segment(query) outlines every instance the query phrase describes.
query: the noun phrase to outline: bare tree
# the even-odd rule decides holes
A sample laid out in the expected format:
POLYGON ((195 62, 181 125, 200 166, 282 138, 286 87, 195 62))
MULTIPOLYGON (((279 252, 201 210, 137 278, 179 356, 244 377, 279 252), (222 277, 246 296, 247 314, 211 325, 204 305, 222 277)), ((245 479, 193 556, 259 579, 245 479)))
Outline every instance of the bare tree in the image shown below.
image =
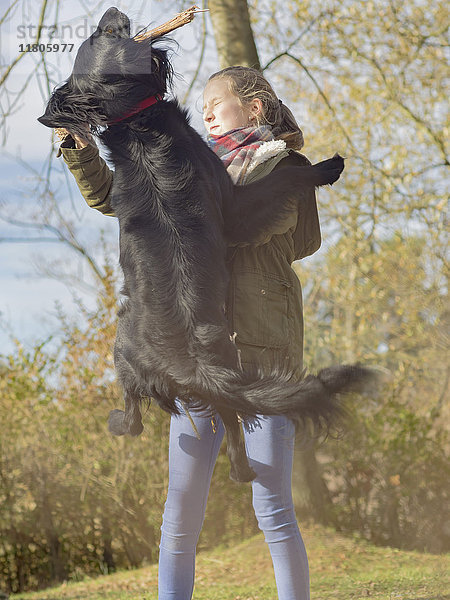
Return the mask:
POLYGON ((211 12, 211 19, 221 68, 233 65, 241 65, 260 69, 260 63, 251 26, 247 0, 209 0, 208 4, 211 12))

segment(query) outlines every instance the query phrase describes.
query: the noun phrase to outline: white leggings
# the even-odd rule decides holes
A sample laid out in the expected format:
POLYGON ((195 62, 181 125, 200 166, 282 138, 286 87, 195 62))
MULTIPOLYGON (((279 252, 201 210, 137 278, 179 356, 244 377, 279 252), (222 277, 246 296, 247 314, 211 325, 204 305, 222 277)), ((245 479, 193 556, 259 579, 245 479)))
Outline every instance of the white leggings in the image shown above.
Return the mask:
MULTIPOLYGON (((213 432, 210 418, 197 414, 193 410, 192 415, 201 437, 197 439, 186 415, 173 416, 171 421, 169 455, 169 489, 163 517, 159 564, 159 600, 191 600, 194 584, 196 546, 203 523, 210 483, 215 463, 224 434, 224 428, 220 417, 216 416, 217 430, 213 432)), ((244 427, 246 449, 250 464, 258 476, 252 483, 253 505, 259 526, 264 533, 272 558, 279 600, 309 600, 309 576, 307 555, 297 523, 292 502, 291 482, 295 432, 293 422, 284 416, 260 417, 257 422, 244 427)))

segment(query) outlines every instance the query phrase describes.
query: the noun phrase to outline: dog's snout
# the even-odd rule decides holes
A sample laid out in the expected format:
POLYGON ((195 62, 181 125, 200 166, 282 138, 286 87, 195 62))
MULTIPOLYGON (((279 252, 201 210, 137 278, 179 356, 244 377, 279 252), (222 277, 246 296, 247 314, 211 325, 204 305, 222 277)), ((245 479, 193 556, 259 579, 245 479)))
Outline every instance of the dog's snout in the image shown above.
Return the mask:
POLYGON ((103 15, 98 25, 98 30, 103 33, 115 35, 124 38, 130 36, 130 21, 128 17, 118 9, 115 7, 111 7, 103 15))
POLYGON ((53 125, 50 118, 46 115, 45 114, 41 116, 36 119, 42 124, 48 127, 53 127, 53 125))

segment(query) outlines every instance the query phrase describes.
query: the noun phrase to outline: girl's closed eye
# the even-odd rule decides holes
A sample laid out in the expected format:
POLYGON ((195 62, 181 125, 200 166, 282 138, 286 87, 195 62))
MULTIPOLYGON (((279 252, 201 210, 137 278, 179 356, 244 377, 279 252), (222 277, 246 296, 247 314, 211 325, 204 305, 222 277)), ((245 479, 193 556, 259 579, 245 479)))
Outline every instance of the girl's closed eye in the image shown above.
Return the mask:
POLYGON ((215 108, 215 107, 221 103, 221 100, 214 100, 207 106, 205 106, 204 111, 205 113, 206 111, 206 110, 215 108))

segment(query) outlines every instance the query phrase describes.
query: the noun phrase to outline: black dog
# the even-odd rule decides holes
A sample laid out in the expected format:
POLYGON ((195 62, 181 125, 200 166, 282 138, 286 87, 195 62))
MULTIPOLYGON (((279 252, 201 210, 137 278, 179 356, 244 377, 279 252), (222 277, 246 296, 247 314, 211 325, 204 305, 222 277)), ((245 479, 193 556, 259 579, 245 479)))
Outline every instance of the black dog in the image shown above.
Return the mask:
POLYGON ((126 15, 111 7, 101 19, 97 31, 80 46, 70 79, 54 91, 40 122, 50 127, 64 127, 83 136, 86 122, 109 150, 115 167, 112 204, 120 226, 120 262, 124 275, 124 294, 127 298, 120 310, 115 348, 115 365, 124 393, 125 411, 111 411, 109 426, 111 433, 139 435, 143 428, 140 409, 142 398, 154 398, 163 409, 178 414, 177 398, 192 406, 211 407, 219 412, 227 429, 228 454, 231 462, 231 477, 238 481, 250 481, 255 475, 247 462, 237 415, 283 414, 300 421, 311 420, 316 426, 325 428, 342 411, 336 394, 359 388, 374 377, 371 370, 356 366, 333 367, 297 382, 291 380, 291 374, 279 369, 268 375, 240 370, 237 348, 230 338, 224 307, 228 280, 225 258, 227 243, 244 241, 283 217, 301 187, 331 184, 337 180, 344 167, 342 158, 337 156, 313 166, 289 167, 273 172, 263 180, 246 186, 234 186, 222 163, 190 125, 187 113, 174 101, 162 100, 173 77, 166 51, 153 42, 139 42, 130 37, 130 24, 126 15))

